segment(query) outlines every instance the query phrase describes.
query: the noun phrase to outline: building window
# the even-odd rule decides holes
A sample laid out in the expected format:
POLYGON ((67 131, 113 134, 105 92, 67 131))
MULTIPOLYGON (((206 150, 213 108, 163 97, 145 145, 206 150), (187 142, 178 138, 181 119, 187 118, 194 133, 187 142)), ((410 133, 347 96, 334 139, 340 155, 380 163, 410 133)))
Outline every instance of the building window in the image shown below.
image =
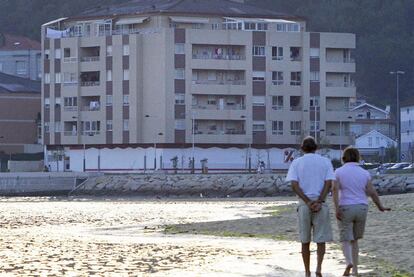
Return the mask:
POLYGON ((77 74, 75 73, 64 72, 63 76, 64 78, 64 84, 76 84, 77 82, 77 74))
POLYGON ((56 84, 60 84, 61 82, 61 73, 55 73, 55 82, 56 84))
POLYGON ((369 147, 372 147, 372 137, 368 137, 368 143, 369 147))
POLYGON ((296 136, 301 134, 301 121, 291 121, 290 124, 290 131, 291 135, 292 135, 296 136))
POLYGON ((179 68, 175 69, 175 79, 181 79, 181 80, 185 79, 185 70, 182 68, 179 68))
POLYGON ((272 121, 272 134, 275 135, 283 135, 283 121, 272 121))
POLYGON ((49 133, 50 129, 50 127, 49 129, 50 123, 48 122, 44 122, 44 131, 45 133, 49 133))
POLYGON ((50 58, 50 50, 49 49, 45 49, 44 52, 44 58, 45 60, 49 60, 50 58))
POLYGON ((106 56, 110 57, 111 56, 112 56, 113 49, 112 45, 107 45, 106 50, 106 56))
POLYGON ((265 56, 265 46, 253 46, 253 56, 265 56))
POLYGON ((123 72, 123 79, 124 81, 128 81, 129 79, 129 69, 124 69, 123 72))
POLYGON ((253 96, 253 106, 265 106, 265 96, 253 96))
POLYGON ((107 120, 106 123, 106 130, 108 131, 112 131, 113 129, 113 121, 111 120, 107 120))
POLYGON ((129 45, 123 45, 123 56, 127 56, 130 55, 130 49, 129 45))
POLYGON ((265 131, 265 121, 253 121, 253 131, 265 131))
POLYGON ((185 94, 181 94, 177 93, 176 95, 175 93, 175 104, 182 105, 186 104, 185 103, 185 94))
POLYGON ((311 97, 310 100, 310 107, 320 107, 319 101, 320 103, 320 97, 318 96, 313 96, 315 97, 311 97))
POLYGON ((28 72, 27 63, 26 61, 16 61, 16 74, 19 75, 27 75, 28 72))
POLYGON ((51 108, 50 107, 50 98, 46 97, 44 99, 44 107, 47 109, 51 108))
POLYGON ((123 122, 123 131, 129 131, 129 119, 124 119, 123 122))
POLYGON ((293 86, 300 86, 301 84, 301 72, 291 72, 291 78, 290 85, 293 86))
POLYGON ((277 110, 283 110, 283 96, 273 96, 272 99, 272 109, 277 110))
POLYGON ((187 129, 185 127, 185 120, 183 119, 176 119, 175 122, 175 129, 178 130, 183 130, 187 129))
POLYGON ((268 24, 266 23, 257 23, 256 26, 257 26, 256 30, 259 31, 263 31, 268 30, 268 24))
POLYGON ((106 95, 106 106, 112 106, 113 102, 113 96, 111 95, 106 95))
POLYGON ((55 122, 54 124, 55 130, 54 128, 55 133, 60 133, 61 131, 61 122, 55 122))
POLYGON ((407 114, 409 114, 410 110, 408 107, 406 110, 407 114))
POLYGON ((123 106, 129 106, 129 95, 123 95, 123 106))
POLYGON ((215 96, 213 95, 208 95, 207 104, 208 105, 215 105, 217 104, 217 100, 215 96))
POLYGON ((54 51, 55 55, 55 59, 61 59, 61 49, 55 49, 54 51))
POLYGON ((310 124, 310 131, 316 132, 320 131, 320 121, 311 121, 310 124))
POLYGON ((284 82, 283 73, 282 71, 273 71, 272 74, 272 84, 275 85, 283 85, 284 82))
POLYGON ((112 70, 107 70, 107 75, 106 73, 107 79, 107 81, 112 81, 112 70))
POLYGON ((77 105, 77 97, 64 97, 64 106, 65 110, 74 110, 77 105))
POLYGON ((60 97, 56 97, 55 100, 55 104, 56 106, 60 106, 61 104, 61 98, 60 97))
POLYGON ((380 138, 378 137, 376 137, 376 145, 379 146, 380 142, 380 138))
POLYGON ((192 29, 202 29, 204 26, 204 24, 202 23, 193 23, 192 25, 192 29))
POLYGON ((212 30, 219 30, 220 28, 220 23, 213 23, 212 26, 212 30))
POLYGON ((291 61, 301 61, 301 48, 299 47, 290 47, 290 57, 291 61))
POLYGON ((185 45, 182 43, 176 43, 175 46, 175 54, 185 54, 185 45))
POLYGON ((253 71, 253 81, 265 81, 265 72, 263 71, 253 71))
POLYGON ((320 54, 320 49, 318 48, 310 48, 310 57, 313 58, 319 58, 320 54))
POLYGON ((320 72, 318 71, 311 71, 310 74, 310 81, 313 82, 319 82, 320 78, 320 72))
POLYGON ((272 59, 275 60, 283 60, 283 47, 278 47, 274 46, 276 47, 272 47, 272 59))

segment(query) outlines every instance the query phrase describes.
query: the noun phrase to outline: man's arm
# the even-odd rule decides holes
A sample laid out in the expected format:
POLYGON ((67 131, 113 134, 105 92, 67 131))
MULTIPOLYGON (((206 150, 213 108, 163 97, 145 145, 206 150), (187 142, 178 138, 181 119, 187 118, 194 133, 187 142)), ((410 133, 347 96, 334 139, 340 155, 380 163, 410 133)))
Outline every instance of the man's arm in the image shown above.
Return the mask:
POLYGON ((324 202, 327 196, 331 189, 332 184, 332 180, 327 180, 324 182, 324 186, 321 192, 320 196, 319 196, 317 201, 321 203, 324 202))
POLYGON ((338 180, 334 182, 333 187, 333 202, 335 207, 336 213, 336 217, 339 221, 340 220, 342 219, 342 215, 340 210, 339 209, 339 188, 340 184, 339 184, 338 180))

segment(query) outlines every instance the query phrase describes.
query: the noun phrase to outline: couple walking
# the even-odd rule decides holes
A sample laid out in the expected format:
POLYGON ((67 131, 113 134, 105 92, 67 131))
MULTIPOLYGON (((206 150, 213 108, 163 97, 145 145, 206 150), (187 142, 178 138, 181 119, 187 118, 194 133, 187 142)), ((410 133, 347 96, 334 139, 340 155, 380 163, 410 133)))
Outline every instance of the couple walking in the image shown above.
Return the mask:
POLYGON ((302 256, 306 277, 310 277, 310 250, 311 234, 313 230, 313 240, 317 245, 317 258, 316 277, 321 277, 322 265, 325 252, 325 243, 333 240, 328 205, 324 202, 333 185, 333 197, 338 223, 340 239, 346 262, 346 268, 343 275, 348 276, 358 274, 358 240, 363 237, 368 208, 368 200, 366 196, 370 196, 380 211, 390 210, 383 207, 377 194, 370 180, 370 174, 359 166, 360 155, 357 149, 350 147, 346 148, 342 158, 343 166, 334 171, 330 160, 315 153, 317 145, 313 137, 307 137, 303 140, 301 148, 305 155, 293 161, 289 169, 286 180, 291 182, 293 191, 299 196, 298 214, 300 239, 302 244, 302 256))

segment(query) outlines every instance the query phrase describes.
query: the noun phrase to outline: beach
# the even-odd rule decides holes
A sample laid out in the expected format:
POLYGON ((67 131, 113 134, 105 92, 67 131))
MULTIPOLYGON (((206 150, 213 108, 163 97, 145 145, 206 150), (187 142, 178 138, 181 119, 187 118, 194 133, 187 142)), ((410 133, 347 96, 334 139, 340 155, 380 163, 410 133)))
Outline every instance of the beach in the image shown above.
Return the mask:
MULTIPOLYGON (((89 198, 2 198, 0 208, 1 227, 0 238, 0 276, 191 276, 303 276, 300 254, 300 244, 294 241, 296 233, 295 197, 284 198, 197 200, 89 198)), ((374 210, 370 211, 366 238, 361 245, 362 251, 367 257, 361 271, 367 274, 395 268, 412 272, 414 263, 410 250, 414 245, 410 230, 414 223, 413 217, 414 205, 411 200, 414 195, 384 196, 384 203, 394 210, 382 216, 374 210)), ((337 244, 329 244, 324 265, 325 276, 340 276, 343 268, 343 258, 337 244)))

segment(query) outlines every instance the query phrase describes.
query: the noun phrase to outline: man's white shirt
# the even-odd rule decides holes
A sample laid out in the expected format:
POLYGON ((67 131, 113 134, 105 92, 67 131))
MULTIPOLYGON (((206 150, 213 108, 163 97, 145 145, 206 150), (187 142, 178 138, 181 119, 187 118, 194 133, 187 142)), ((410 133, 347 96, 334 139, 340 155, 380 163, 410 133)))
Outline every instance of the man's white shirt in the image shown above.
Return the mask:
POLYGON ((335 180, 335 176, 332 164, 330 160, 318 154, 312 153, 308 153, 303 156, 299 158, 294 160, 290 166, 287 174, 286 181, 297 181, 300 187, 306 196, 312 199, 318 198, 324 186, 324 182, 328 180, 335 180))

